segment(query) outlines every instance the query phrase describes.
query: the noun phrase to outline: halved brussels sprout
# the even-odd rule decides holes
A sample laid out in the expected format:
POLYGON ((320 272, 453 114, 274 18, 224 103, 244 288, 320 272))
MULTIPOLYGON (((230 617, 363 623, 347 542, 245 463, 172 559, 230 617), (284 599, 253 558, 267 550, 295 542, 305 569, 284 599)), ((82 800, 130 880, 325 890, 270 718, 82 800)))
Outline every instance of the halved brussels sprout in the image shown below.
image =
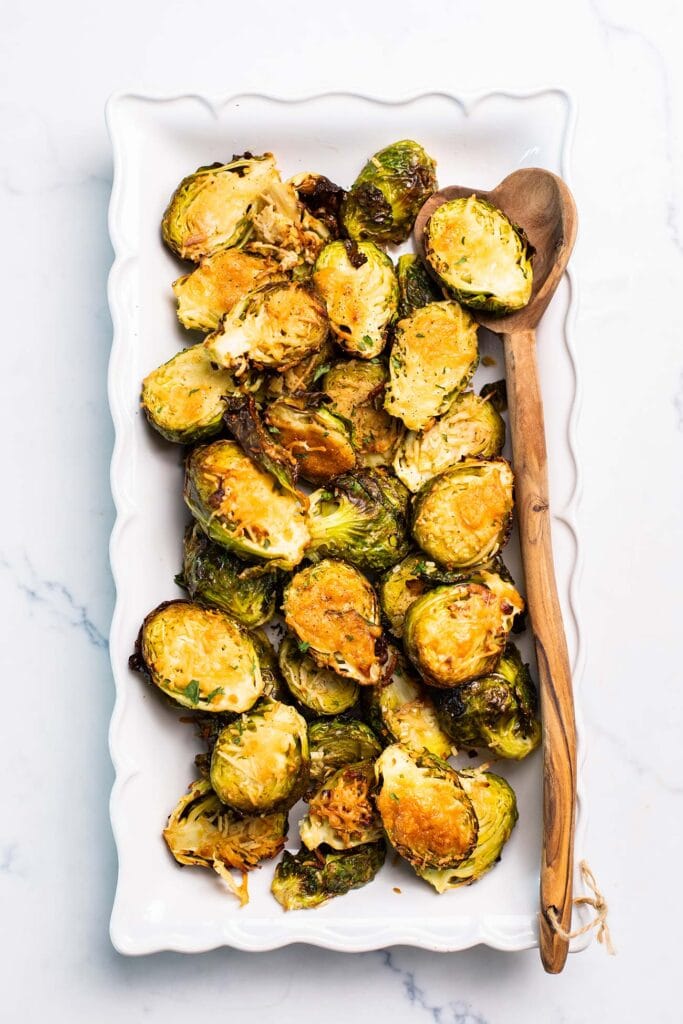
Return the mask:
POLYGON ((335 849, 348 849, 383 838, 382 822, 372 800, 372 795, 375 785, 374 763, 370 759, 342 767, 311 797, 308 812, 299 824, 300 836, 304 845, 311 850, 325 844, 335 849))
POLYGON ((147 375, 142 384, 141 404, 151 425, 167 440, 185 444, 199 441, 219 432, 221 428, 226 395, 239 393, 239 386, 229 371, 214 367, 202 344, 180 351, 168 361, 147 375))
POLYGON ((394 564, 404 556, 410 547, 406 518, 408 493, 399 481, 381 468, 366 468, 347 473, 336 478, 328 489, 315 492, 311 496, 309 527, 311 535, 311 544, 307 555, 342 557, 362 569, 380 571, 394 564))
POLYGON ((444 296, 437 286, 420 257, 414 254, 404 254, 399 257, 397 264, 397 275, 399 287, 399 318, 402 319, 428 304, 442 300, 444 296))
POLYGON ((429 480, 464 458, 471 457, 489 458, 501 454, 505 441, 505 424, 493 402, 468 391, 458 395, 446 413, 426 429, 419 433, 409 431, 405 436, 393 462, 395 472, 409 490, 416 493, 429 480))
POLYGON ((310 537, 305 515, 297 497, 281 489, 272 475, 259 468, 242 450, 237 442, 230 440, 219 440, 196 448, 189 455, 186 466, 184 496, 186 504, 206 534, 213 540, 243 557, 257 557, 283 568, 292 569, 301 561, 310 537))
POLYGON ((438 717, 443 729, 459 747, 486 748, 498 756, 519 760, 525 757, 539 746, 541 739, 541 727, 537 717, 537 696, 529 671, 514 644, 508 643, 494 672, 470 681, 452 690, 442 692, 435 696, 438 717))
POLYGON ((405 659, 395 651, 396 663, 391 677, 364 691, 368 721, 379 737, 388 744, 398 742, 419 752, 425 749, 437 756, 445 759, 453 753, 453 744, 439 722, 434 702, 425 687, 411 673, 405 659))
POLYGON ((503 457, 487 460, 465 459, 427 482, 416 497, 413 506, 412 533, 420 547, 446 568, 457 568, 477 565, 491 558, 501 550, 509 538, 512 527, 513 493, 513 474, 509 464, 503 457))
POLYGON ((435 172, 435 162, 418 143, 411 140, 401 140, 386 147, 374 154, 363 168, 343 202, 341 213, 343 226, 348 236, 356 240, 369 239, 382 243, 399 243, 406 240, 412 229, 416 217, 423 204, 438 187, 435 172))
POLYGON ((182 575, 176 578, 176 582, 186 588, 191 598, 217 607, 231 615, 245 626, 254 627, 269 621, 274 616, 279 577, 278 570, 262 565, 248 566, 225 548, 209 540, 196 522, 187 527, 184 538, 184 555, 182 575))
POLYGON ((488 202, 473 195, 467 198, 455 199, 444 203, 435 210, 426 225, 424 242, 427 261, 456 298, 467 306, 501 314, 522 308, 530 301, 533 279, 531 257, 533 252, 522 230, 511 222, 501 211, 488 202))
POLYGON ((301 650, 299 643, 293 635, 287 635, 281 643, 278 654, 281 673, 291 694, 301 707, 304 714, 325 715, 334 715, 342 713, 352 707, 359 698, 359 686, 355 681, 320 666, 307 654, 301 650))
POLYGON ((390 631, 398 638, 402 637, 405 617, 408 609, 418 597, 430 589, 430 584, 423 579, 420 570, 424 563, 424 556, 421 552, 408 555, 400 562, 383 575, 379 583, 378 591, 382 610, 388 621, 390 631))
POLYGON ((434 417, 446 411, 456 395, 466 387, 478 364, 477 324, 468 312, 455 302, 438 302, 422 307, 398 323, 389 360, 390 378, 384 406, 390 414, 401 419, 410 430, 423 430, 434 417))
POLYGON ((313 278, 316 287, 324 301, 331 327, 341 347, 363 359, 372 359, 384 349, 388 330, 396 315, 398 300, 398 287, 391 258, 371 242, 334 241, 325 247, 316 262, 313 278))
POLYGON ((320 251, 332 236, 326 224, 314 217, 299 200, 295 189, 287 182, 277 182, 269 187, 263 197, 263 202, 252 218, 252 227, 247 246, 249 251, 267 255, 278 260, 283 272, 292 271, 307 276, 320 251))
POLYGON ((310 762, 306 722, 293 707, 276 701, 268 701, 240 716, 222 730, 217 739, 212 752, 210 772, 211 785, 221 801, 236 810, 246 814, 258 814, 290 807, 298 800, 307 787, 310 762))
POLYGON ((262 205, 264 191, 281 180, 273 155, 268 153, 255 157, 247 154, 223 165, 219 163, 200 168, 182 181, 174 193, 164 214, 161 227, 163 240, 181 258, 196 261, 203 257, 238 244, 246 238, 255 211, 262 205))
POLYGON ((476 577, 455 585, 438 587, 420 597, 409 606, 404 625, 404 643, 407 654, 426 682, 437 687, 450 688, 495 670, 504 649, 514 616, 523 609, 523 601, 513 586, 494 574, 483 574, 487 577, 486 584, 476 577))
POLYGON ((308 652, 317 663, 364 685, 373 685, 384 675, 387 653, 379 621, 379 609, 375 592, 365 577, 353 566, 339 560, 325 559, 298 572, 285 589, 283 606, 286 623, 299 639, 301 649, 308 652))
POLYGON ((239 623, 218 609, 210 609, 188 601, 177 600, 162 603, 145 617, 136 642, 136 650, 130 661, 130 667, 145 674, 152 683, 183 707, 212 712, 241 712, 250 709, 263 693, 264 685, 253 643, 247 631, 239 623))
POLYGON ((308 729, 311 761, 310 780, 308 796, 315 791, 341 767, 363 760, 375 760, 381 752, 383 746, 369 727, 363 722, 351 719, 319 720, 310 724, 308 729))
POLYGON ((474 808, 479 826, 476 847, 470 856, 457 867, 438 870, 422 869, 417 873, 432 885, 439 893, 475 882, 494 866, 500 858, 503 847, 509 839, 518 818, 518 814, 515 793, 505 779, 493 773, 475 769, 466 769, 458 772, 458 777, 474 808))
POLYGON ((296 459, 300 476, 314 484, 324 483, 354 467, 356 462, 356 455, 346 423, 325 406, 311 401, 311 396, 299 397, 292 396, 278 399, 267 408, 265 416, 269 428, 279 442, 296 459))
POLYGON ((365 466, 377 466, 390 464, 404 431, 403 424, 384 410, 384 394, 389 375, 385 365, 380 361, 349 360, 335 364, 322 378, 322 391, 329 397, 331 410, 350 422, 352 443, 356 451, 359 464, 365 466))
POLYGON ((297 499, 304 509, 308 509, 308 499, 296 486, 298 471, 298 463, 292 454, 277 442, 262 420, 260 412, 253 395, 227 397, 224 422, 245 453, 256 465, 272 475, 283 490, 289 492, 297 499))
POLYGON ((197 268, 173 282, 172 288, 177 301, 177 316, 184 328, 205 331, 215 330, 223 316, 231 310, 250 291, 262 285, 281 272, 277 261, 246 252, 240 249, 227 249, 211 256, 202 258, 197 268))
POLYGON ((300 202, 304 205, 311 215, 326 226, 332 239, 338 238, 340 233, 339 218, 341 203, 346 193, 343 188, 335 184, 323 175, 310 172, 305 172, 296 175, 289 179, 289 183, 294 189, 300 202))
POLYGON ((310 389, 319 380, 325 375, 334 361, 336 348, 332 340, 328 338, 320 350, 312 353, 297 363, 283 371, 271 374, 266 387, 266 399, 270 401, 285 396, 291 396, 310 389))
POLYGON ((376 778, 381 786, 376 801, 388 838, 399 854, 416 869, 453 867, 465 860, 474 850, 478 832, 477 819, 471 802, 462 786, 455 770, 446 762, 426 751, 418 753, 401 744, 393 744, 384 750, 375 765, 376 778))
POLYGON ((258 657, 264 685, 263 697, 283 703, 291 703, 291 696, 280 674, 278 659, 278 655, 265 630, 259 628, 251 630, 250 635, 258 657))
POLYGON ((218 328, 203 341, 211 360, 219 366, 230 369, 238 375, 245 373, 251 363, 260 368, 287 369, 322 347, 326 339, 329 327, 324 305, 306 282, 298 282, 282 279, 270 282, 248 293, 222 320, 218 328))
POLYGON ((295 856, 285 850, 282 860, 276 868, 271 888, 272 894, 285 910, 309 909, 322 905, 330 899, 370 883, 384 863, 386 852, 385 842, 381 841, 343 851, 310 851, 303 847, 295 856))

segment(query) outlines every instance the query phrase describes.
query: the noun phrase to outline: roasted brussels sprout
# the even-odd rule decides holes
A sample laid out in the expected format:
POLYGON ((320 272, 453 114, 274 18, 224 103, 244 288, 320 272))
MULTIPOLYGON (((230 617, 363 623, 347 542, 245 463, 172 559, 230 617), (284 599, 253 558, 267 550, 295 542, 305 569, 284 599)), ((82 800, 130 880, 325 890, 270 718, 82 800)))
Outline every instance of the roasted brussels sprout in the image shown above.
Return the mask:
POLYGON ((401 419, 410 430, 422 430, 436 417, 446 411, 456 395, 465 388, 476 368, 478 360, 477 325, 469 313, 456 302, 438 302, 422 307, 398 323, 389 361, 390 377, 384 406, 390 414, 401 419))
POLYGON ((200 168, 182 181, 172 196, 163 218, 161 227, 163 240, 181 258, 197 261, 201 258, 238 244, 247 237, 254 212, 262 206, 264 193, 281 179, 271 153, 256 157, 246 154, 223 166, 219 163, 200 168))
POLYGON ((364 685, 375 684, 386 672, 387 653, 380 626, 378 602, 372 586, 356 568, 340 560, 326 559, 298 572, 285 589, 283 606, 286 623, 299 639, 301 649, 308 652, 318 664, 364 685))
POLYGON ((263 565, 248 566, 225 548, 210 540, 195 522, 186 529, 184 540, 184 554, 182 575, 175 580, 187 590, 192 599, 215 606, 231 615, 245 626, 254 627, 269 621, 275 613, 275 608, 279 575, 277 570, 263 565))
POLYGON ((515 793, 505 779, 493 773, 475 769, 467 769, 458 772, 458 777, 474 808, 478 823, 478 836, 475 848, 468 858, 455 868, 418 870, 418 874, 432 885, 439 893, 475 882, 494 866, 499 859, 503 848, 510 836, 518 818, 515 793))
POLYGON ((136 642, 136 650, 130 661, 130 667, 145 674, 152 683, 181 706, 211 712, 242 712, 252 707, 263 693, 264 684, 253 643, 247 631, 239 623, 218 609, 209 609, 188 601, 178 600, 163 603, 146 616, 136 642))
POLYGON ((426 682, 438 687, 451 688, 495 670, 505 646, 514 616, 523 609, 523 602, 513 585, 494 574, 486 573, 455 585, 438 587, 421 596, 411 604, 405 618, 403 638, 406 652, 426 682))
POLYGON ((271 888, 272 894, 285 910, 307 909, 317 907, 334 897, 345 894, 353 889, 360 888, 371 882, 384 863, 386 852, 385 842, 381 841, 343 851, 310 851, 303 847, 295 856, 286 851, 276 869, 271 888))
POLYGON ((331 327, 341 347, 363 359, 371 359, 379 354, 385 346, 388 328, 396 317, 398 298, 398 287, 391 258, 371 242, 356 243, 347 241, 335 241, 325 247, 316 262, 313 278, 316 287, 324 301, 331 327))
POLYGON ((408 493, 399 481, 381 468, 367 468, 353 471, 336 478, 327 490, 319 490, 311 496, 310 520, 311 546, 308 551, 309 558, 313 552, 320 556, 340 557, 365 570, 380 571, 398 562, 409 551, 410 543, 405 516, 407 508, 408 493))
POLYGON ((406 240, 422 205, 437 188, 435 162, 417 142, 403 139, 386 147, 372 156, 359 175, 342 203, 341 216, 344 229, 350 238, 357 240, 368 239, 381 243, 399 243, 406 240))
POLYGON ((168 441, 186 444, 205 439, 220 431, 225 407, 225 395, 239 393, 239 385, 228 371, 214 367, 203 345, 196 345, 179 352, 168 361, 147 375, 142 384, 141 404, 151 425, 168 441))
POLYGON ((363 722, 351 719, 323 720, 310 723, 308 730, 311 762, 309 790, 307 796, 311 795, 341 767, 363 760, 375 760, 381 752, 383 746, 369 727, 363 722))
POLYGON ((354 467, 356 462, 356 456, 347 423, 324 405, 312 401, 311 396, 303 397, 292 396, 276 400, 266 409, 266 423, 279 442, 296 460, 300 476, 314 484, 324 483, 354 467))
POLYGON ((306 789, 310 762, 306 722, 294 708, 276 701, 266 701, 253 710, 238 717, 221 731, 213 748, 210 771, 211 784, 220 800, 231 808, 246 814, 258 814, 291 807, 306 789))
POLYGON ((430 584, 423 579, 420 570, 424 563, 424 555, 420 553, 413 553, 408 555, 400 562, 387 571, 381 578, 378 589, 381 606, 388 622, 390 631, 398 638, 402 637, 406 612, 412 603, 430 588, 430 584))
POLYGON ((514 644, 508 643, 494 672, 435 695, 438 718, 443 729, 459 747, 486 748, 498 756, 519 760, 525 757, 539 746, 541 739, 541 727, 537 717, 537 696, 529 671, 514 644))
POLYGON ((410 431, 405 435, 393 463, 395 472, 409 490, 416 493, 429 480, 451 466, 468 457, 487 458, 501 454, 505 441, 505 424, 493 402, 467 391, 457 396, 445 415, 420 433, 410 431))
POLYGON ((327 668, 322 668, 306 653, 302 651, 299 643, 294 636, 288 635, 282 641, 278 654, 281 673, 292 696, 300 706, 303 713, 309 715, 337 715, 351 708, 358 701, 359 687, 354 680, 341 676, 327 668))
POLYGON ((239 443, 245 453, 256 465, 272 475, 283 490, 289 492, 297 499, 304 509, 308 509, 308 499, 297 489, 298 463, 292 454, 277 442, 262 420, 260 412, 253 394, 227 397, 224 418, 225 425, 239 443))
POLYGON ((334 361, 336 347, 329 337, 320 350, 312 353, 294 365, 283 371, 272 373, 267 383, 265 394, 266 400, 271 401, 284 396, 295 396, 299 393, 311 389, 316 382, 324 377, 334 361))
POLYGON ((251 230, 246 247, 251 251, 265 254, 278 260, 282 270, 308 273, 324 245, 333 237, 327 223, 315 217, 299 199, 297 191, 291 183, 277 181, 268 187, 251 219, 251 230))
POLYGON ((311 850, 325 844, 335 849, 347 849, 381 839, 383 835, 382 822, 372 800, 375 783, 374 763, 370 759, 342 767, 310 798, 308 812, 299 825, 301 839, 304 845, 311 850))
POLYGON ((388 371, 381 361, 348 360, 334 364, 321 380, 323 393, 330 399, 330 409, 351 423, 351 440, 357 454, 358 464, 365 466, 377 466, 390 464, 404 431, 402 423, 384 410, 385 387, 388 380, 388 371))
POLYGON ((240 377, 252 364, 258 367, 285 370, 322 347, 328 334, 328 321, 323 304, 306 282, 296 282, 283 279, 270 282, 248 293, 222 320, 218 328, 203 341, 211 360, 219 366, 230 369, 240 377))
POLYGON ((263 697, 284 703, 291 703, 291 695, 280 674, 277 653, 264 629, 257 628, 250 631, 250 635, 256 651, 259 662, 264 685, 263 697))
POLYGON ((332 239, 338 238, 340 233, 339 218, 341 203, 346 191, 323 175, 309 172, 305 172, 294 176, 289 180, 289 184, 293 187, 300 202, 304 205, 311 215, 324 224, 330 233, 332 239))
POLYGON ((414 254, 405 254, 400 256, 397 262, 397 276, 399 288, 399 307, 398 314, 400 319, 409 316, 418 309, 431 303, 441 301, 445 297, 437 286, 420 257, 414 254))
POLYGON ((222 439, 194 449, 189 455, 186 466, 184 496, 190 511, 204 531, 212 540, 246 558, 254 556, 286 569, 293 569, 301 560, 310 537, 305 515, 300 502, 296 496, 282 490, 272 475, 258 467, 242 450, 236 441, 222 439))
POLYGON ((466 306, 500 314, 523 308, 531 297, 533 277, 531 258, 533 252, 522 230, 511 223, 501 211, 488 202, 474 195, 442 203, 432 214, 425 228, 425 255, 429 264, 454 296, 466 306))
POLYGON ((197 268, 173 282, 172 288, 177 301, 177 317, 185 328, 211 332, 217 328, 222 317, 231 310, 249 292, 262 285, 275 276, 280 274, 279 264, 274 260, 249 253, 239 249, 227 249, 211 256, 202 258, 197 268))
POLYGON ((415 679, 402 655, 395 651, 396 663, 391 677, 364 691, 368 721, 377 735, 388 744, 399 742, 419 752, 425 749, 439 757, 446 758, 453 752, 453 744, 439 723, 434 702, 423 684, 415 679))
POLYGON ((393 744, 384 750, 375 764, 376 777, 381 787, 376 801, 388 838, 399 854, 416 869, 453 867, 465 860, 474 850, 478 832, 477 819, 471 802, 462 786, 455 770, 446 762, 426 751, 418 753, 401 744, 393 744))
POLYGON ((508 462, 500 457, 488 460, 465 459, 432 479, 421 489, 414 502, 412 528, 413 536, 421 548, 446 568, 457 568, 477 565, 491 558, 500 551, 509 538, 512 526, 513 492, 513 474, 508 462))

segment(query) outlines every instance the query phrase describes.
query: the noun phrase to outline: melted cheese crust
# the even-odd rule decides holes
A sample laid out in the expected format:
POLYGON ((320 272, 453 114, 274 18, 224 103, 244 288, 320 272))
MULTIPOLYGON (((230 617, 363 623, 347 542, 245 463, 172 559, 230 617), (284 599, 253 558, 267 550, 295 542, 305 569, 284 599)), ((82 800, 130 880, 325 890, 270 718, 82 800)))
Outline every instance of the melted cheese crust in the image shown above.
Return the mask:
POLYGON ((263 284, 280 271, 278 264, 271 259, 254 256, 238 249, 227 249, 203 260, 200 266, 191 273, 176 280, 172 287, 178 303, 177 310, 178 318, 185 328, 211 331, 218 327, 221 317, 233 309, 246 293, 263 284))

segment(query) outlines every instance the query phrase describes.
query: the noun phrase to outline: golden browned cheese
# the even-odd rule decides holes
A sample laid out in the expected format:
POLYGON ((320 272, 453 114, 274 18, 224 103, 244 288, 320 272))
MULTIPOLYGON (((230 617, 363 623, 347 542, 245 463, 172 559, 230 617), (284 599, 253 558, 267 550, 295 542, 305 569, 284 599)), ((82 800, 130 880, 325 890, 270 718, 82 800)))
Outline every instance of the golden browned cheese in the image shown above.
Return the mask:
POLYGON ((217 327, 221 317, 235 306, 247 292, 263 284, 279 271, 279 265, 273 260, 252 255, 240 249, 229 249, 203 259, 196 270, 176 280, 172 287, 178 303, 178 318, 187 329, 212 330, 217 327))
POLYGON ((388 376, 386 368, 380 363, 368 363, 361 360, 351 360, 347 363, 333 367, 324 379, 323 390, 332 400, 330 407, 341 416, 349 420, 352 426, 352 440, 358 452, 359 464, 370 466, 386 465, 390 463, 403 434, 403 426, 399 420, 389 415, 383 408, 385 386, 388 376))
POLYGON ((308 813, 300 826, 301 839, 310 850, 324 842, 336 849, 347 849, 360 844, 378 840, 382 835, 382 825, 377 811, 371 798, 375 780, 373 762, 368 761, 343 767, 310 799, 308 813))
POLYGON ((286 405, 275 402, 267 409, 266 418, 269 426, 276 428, 278 442, 286 448, 297 460, 301 477, 315 484, 322 484, 353 468, 356 463, 355 451, 341 424, 339 430, 332 430, 328 424, 312 415, 294 417, 288 414, 286 405))

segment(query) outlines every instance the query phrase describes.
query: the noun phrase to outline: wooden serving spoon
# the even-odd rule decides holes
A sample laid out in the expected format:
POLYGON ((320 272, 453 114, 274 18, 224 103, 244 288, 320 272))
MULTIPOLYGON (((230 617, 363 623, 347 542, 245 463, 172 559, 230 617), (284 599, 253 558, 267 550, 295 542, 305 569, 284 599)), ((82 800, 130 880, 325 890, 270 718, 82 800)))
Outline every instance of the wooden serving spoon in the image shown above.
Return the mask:
POLYGON ((435 193, 423 206, 415 222, 416 249, 424 256, 423 238, 427 221, 437 207, 448 200, 475 195, 491 202, 524 230, 536 251, 533 260, 533 291, 527 307, 501 317, 472 310, 478 322, 502 336, 505 355, 508 400, 515 474, 516 502, 528 608, 537 654, 543 722, 543 817, 544 821, 540 892, 540 954, 546 972, 558 973, 564 968, 569 942, 558 935, 547 913, 552 907, 565 933, 571 928, 573 857, 576 792, 576 741, 570 665, 554 573, 548 493, 547 460, 543 413, 535 350, 536 328, 561 279, 573 247, 577 228, 576 208, 570 190, 560 178, 544 169, 524 168, 509 175, 491 192, 454 186, 435 193))

